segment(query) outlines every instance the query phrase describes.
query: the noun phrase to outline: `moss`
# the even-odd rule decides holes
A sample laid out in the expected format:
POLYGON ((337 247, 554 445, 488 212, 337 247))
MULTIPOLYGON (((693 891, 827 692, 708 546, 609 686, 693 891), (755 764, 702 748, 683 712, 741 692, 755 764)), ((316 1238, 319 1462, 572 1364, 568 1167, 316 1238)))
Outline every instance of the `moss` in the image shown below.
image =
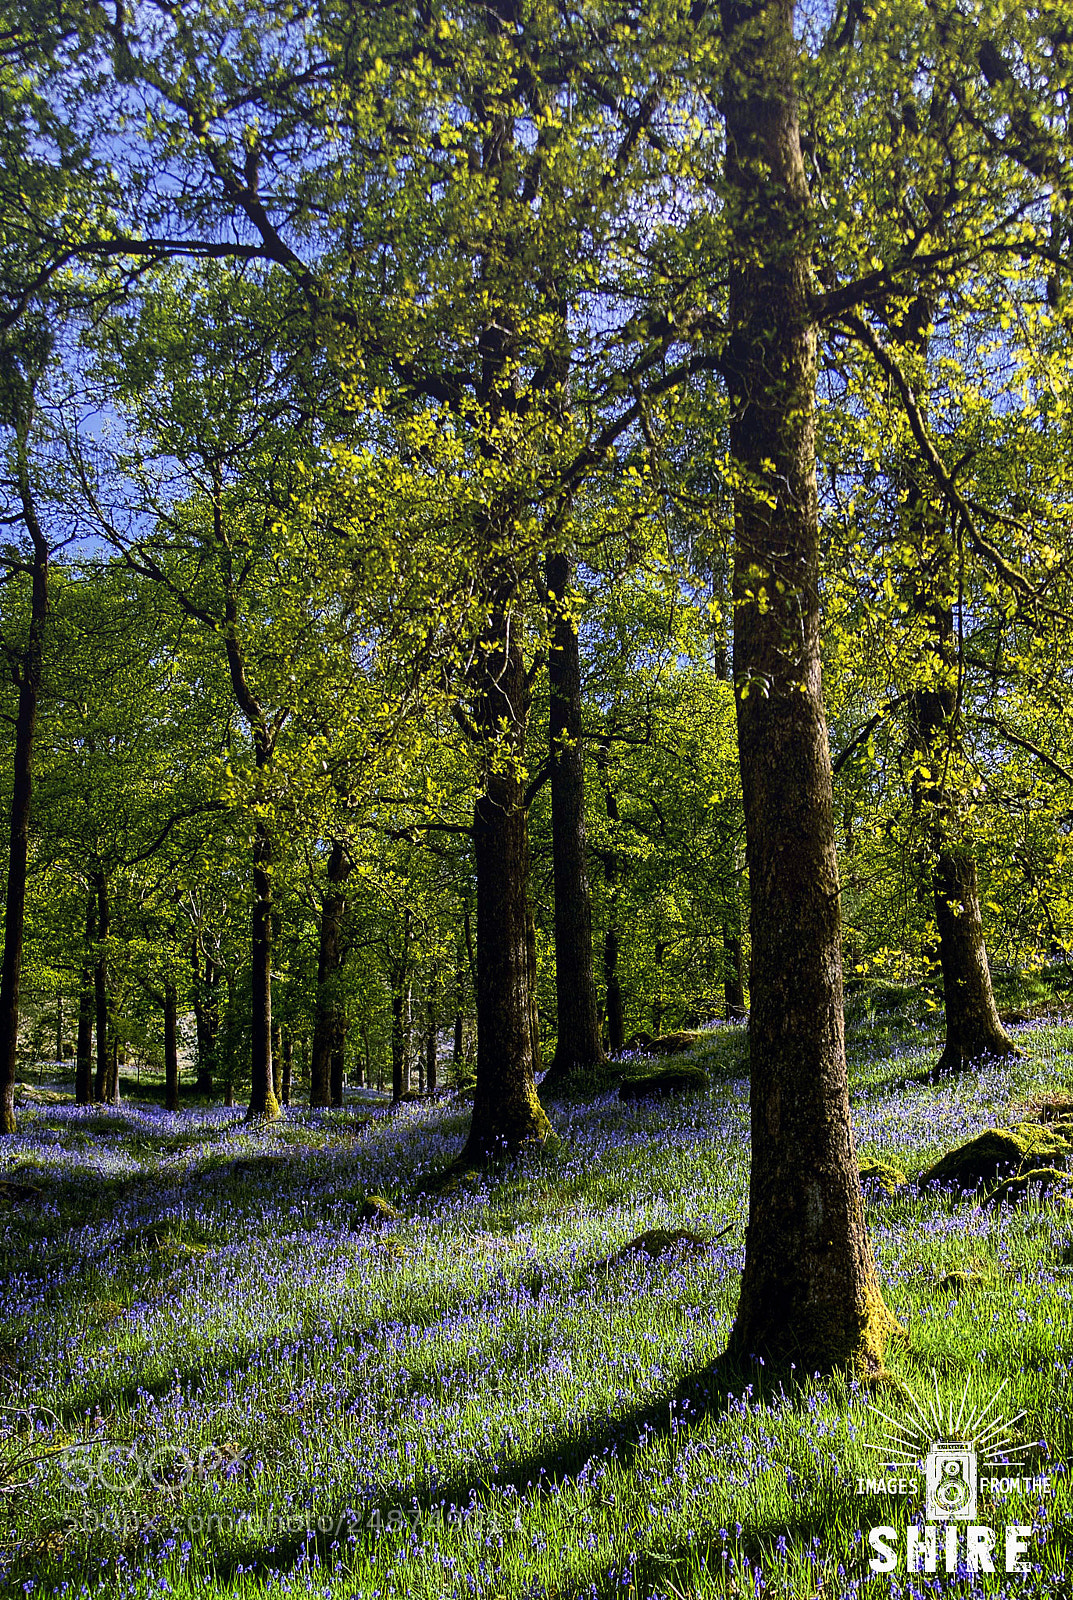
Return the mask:
POLYGON ((865 1193, 882 1194, 888 1197, 893 1196, 899 1187, 906 1185, 907 1181, 905 1173, 890 1164, 871 1158, 866 1158, 859 1163, 859 1171, 865 1193))
POLYGON ((685 1063, 642 1076, 625 1078, 619 1089, 619 1098, 625 1101, 664 1097, 681 1093, 705 1091, 709 1088, 709 1078, 701 1067, 685 1063))
POLYGON ((967 1143, 949 1152, 919 1177, 917 1187, 924 1189, 935 1186, 967 1192, 973 1192, 1017 1173, 1027 1161, 1038 1164, 1037 1157, 1046 1156, 1054 1162, 1063 1161, 1071 1145, 1063 1136, 1039 1124, 1020 1124, 1017 1129, 990 1129, 967 1143))
POLYGON ((937 1285, 939 1290, 953 1295, 987 1286, 989 1280, 981 1272, 967 1269, 955 1269, 940 1278, 937 1285))
POLYGON ((381 1195, 370 1195, 365 1199, 357 1218, 358 1226, 382 1226, 390 1222, 402 1220, 404 1215, 381 1195))
POLYGON ((992 1209, 1003 1206, 1016 1207, 1032 1201, 1051 1200, 1067 1206, 1073 1206, 1073 1178, 1069 1174, 1054 1167, 1041 1167, 1010 1178, 999 1185, 987 1198, 984 1203, 985 1208, 992 1209))
POLYGON ((705 1251, 712 1242, 707 1235, 688 1229, 671 1230, 662 1228, 655 1228, 644 1233, 631 1240, 608 1258, 597 1263, 597 1270, 605 1271, 634 1254, 643 1254, 653 1261, 670 1252, 696 1254, 705 1251))

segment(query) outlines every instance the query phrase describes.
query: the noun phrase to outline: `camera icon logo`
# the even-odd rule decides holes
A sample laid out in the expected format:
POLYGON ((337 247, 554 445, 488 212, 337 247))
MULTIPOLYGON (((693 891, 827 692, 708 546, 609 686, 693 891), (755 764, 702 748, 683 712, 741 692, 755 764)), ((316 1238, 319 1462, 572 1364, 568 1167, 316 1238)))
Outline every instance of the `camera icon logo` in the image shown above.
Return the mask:
POLYGON ((928 1453, 925 1464, 926 1498, 926 1522, 943 1522, 959 1520, 974 1521, 977 1515, 977 1473, 976 1452, 964 1442, 936 1442, 928 1453))

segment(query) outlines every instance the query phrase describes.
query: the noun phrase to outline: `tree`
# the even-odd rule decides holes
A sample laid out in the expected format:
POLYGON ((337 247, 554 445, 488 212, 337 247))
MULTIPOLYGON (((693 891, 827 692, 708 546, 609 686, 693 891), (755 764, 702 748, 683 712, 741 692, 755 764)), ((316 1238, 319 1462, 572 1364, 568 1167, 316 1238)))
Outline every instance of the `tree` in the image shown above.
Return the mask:
POLYGON ((810 258, 811 204, 800 148, 792 0, 723 0, 720 9, 728 60, 722 100, 726 129, 726 183, 730 264, 726 374, 731 400, 730 441, 735 474, 734 675, 750 881, 752 958, 750 1031, 752 1158, 745 1270, 730 1346, 743 1354, 795 1354, 800 1364, 854 1362, 879 1367, 893 1320, 883 1303, 867 1234, 850 1122, 843 1026, 839 889, 832 814, 831 769, 820 683, 819 542, 814 420, 816 337, 810 258))
POLYGON ((2 564, 9 582, 19 575, 30 579, 30 608, 23 635, 17 642, 5 637, 2 647, 19 692, 15 728, 2 972, 0 976, 0 1134, 15 1134, 14 1087, 15 1083, 34 746, 49 604, 48 587, 50 544, 40 518, 30 444, 41 386, 52 342, 42 319, 36 317, 0 342, 0 424, 12 432, 11 473, 6 487, 13 495, 18 510, 7 521, 22 525, 26 552, 8 545, 2 564))

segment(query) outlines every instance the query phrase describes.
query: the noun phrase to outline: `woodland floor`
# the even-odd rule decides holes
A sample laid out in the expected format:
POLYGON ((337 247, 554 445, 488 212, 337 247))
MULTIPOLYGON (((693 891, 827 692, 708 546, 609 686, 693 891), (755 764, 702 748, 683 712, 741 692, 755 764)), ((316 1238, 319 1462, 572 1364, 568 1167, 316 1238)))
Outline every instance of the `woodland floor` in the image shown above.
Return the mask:
MULTIPOLYGON (((742 1266, 748 1171, 748 1096, 744 1031, 721 1026, 691 1053, 710 1073, 711 1089, 670 1100, 624 1104, 610 1091, 553 1106, 559 1148, 437 1194, 419 1183, 461 1147, 468 1105, 446 1097, 389 1110, 371 1101, 251 1130, 238 1110, 198 1108, 170 1115, 141 1099, 109 1111, 30 1099, 0 1164, 0 1592, 35 1595, 304 1594, 344 1597, 786 1596, 1068 1594, 1073 1553, 1073 1212, 1058 1200, 998 1210, 952 1194, 869 1196, 869 1221, 885 1295, 907 1334, 889 1352, 890 1375, 871 1385, 799 1374, 784 1389, 721 1362, 742 1266), (1051 1492, 980 1497, 983 1523, 1032 1525, 1027 1573, 906 1575, 903 1531, 920 1501, 857 1492, 857 1479, 879 1473, 890 1424, 933 1398, 1007 1420, 1024 1449, 1006 1472, 1050 1477, 1051 1492), (708 1242, 609 1261, 624 1244, 653 1229, 687 1230, 708 1242), (868 1529, 896 1525, 903 1557, 892 1575, 869 1573, 868 1529), (402 1215, 378 1224, 361 1217, 368 1196, 383 1195, 402 1215)), ((934 1019, 912 995, 879 989, 855 996, 850 1013, 851 1086, 858 1151, 914 1173, 985 1128, 1016 1123, 1040 1097, 1073 1092, 1073 1023, 1052 1017, 1016 1029, 1023 1055, 936 1088, 927 1077, 938 1050, 934 1019)))

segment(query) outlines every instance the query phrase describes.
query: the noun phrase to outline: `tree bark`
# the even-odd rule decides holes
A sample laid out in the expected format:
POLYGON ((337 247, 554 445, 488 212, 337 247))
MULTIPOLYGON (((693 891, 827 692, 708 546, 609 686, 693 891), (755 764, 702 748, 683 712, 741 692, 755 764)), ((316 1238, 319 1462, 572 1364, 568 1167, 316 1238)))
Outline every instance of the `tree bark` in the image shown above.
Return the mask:
POLYGON ((664 1013, 664 964, 667 944, 663 941, 656 941, 654 951, 655 975, 655 989, 652 1006, 653 1035, 658 1038, 662 1034, 664 1013))
POLYGON ((624 1006, 618 970, 619 945, 618 918, 620 891, 620 855, 614 841, 614 832, 619 820, 619 809, 608 771, 609 743, 606 738, 600 744, 598 766, 608 822, 612 825, 612 838, 603 854, 604 876, 609 893, 608 920, 605 932, 603 959, 605 992, 605 1010, 609 1053, 615 1055, 622 1051, 625 1043, 624 1006))
POLYGON ((400 954, 392 959, 391 970, 392 991, 391 996, 392 1017, 391 1040, 392 1100, 397 1103, 408 1088, 408 1076, 406 1011, 408 991, 411 914, 408 905, 403 914, 403 939, 400 954))
POLYGON ((110 909, 107 879, 102 867, 97 866, 93 874, 97 908, 97 948, 94 971, 95 1025, 96 1031, 97 1061, 95 1083, 95 1097, 98 1102, 118 1100, 118 1062, 113 1073, 110 1052, 114 1030, 110 1025, 109 980, 107 945, 110 928, 110 909))
POLYGON ((557 1037, 554 1056, 541 1087, 546 1088, 596 1066, 604 1060, 596 998, 593 965, 591 898, 587 866, 579 636, 564 603, 572 578, 570 557, 564 552, 553 552, 546 558, 546 581, 551 611, 551 646, 548 663, 550 699, 549 727, 554 895, 557 1037))
POLYGON ((534 1072, 528 889, 529 860, 527 815, 519 769, 523 757, 529 693, 521 639, 522 623, 515 576, 508 568, 499 572, 490 591, 489 622, 477 654, 475 711, 485 765, 482 792, 475 805, 473 832, 477 895, 476 966, 477 988, 477 1065, 473 1117, 462 1159, 482 1162, 548 1136, 551 1128, 537 1098, 534 1072))
POLYGON ((163 993, 165 1078, 166 1090, 166 1110, 179 1111, 179 1072, 177 1030, 177 996, 175 982, 169 978, 165 980, 163 993))
POLYGON ((19 698, 16 716, 2 970, 0 974, 0 1134, 13 1135, 16 1131, 14 1092, 17 1069, 19 1002, 24 933, 29 824, 32 795, 33 750, 48 611, 48 547, 37 517, 30 476, 27 443, 30 421, 29 410, 21 410, 16 422, 16 473, 23 520, 32 546, 31 611, 27 640, 18 669, 19 698))
POLYGON ((352 865, 342 841, 336 840, 332 846, 327 865, 328 889, 322 900, 311 1074, 310 1105, 317 1106, 340 1103, 334 1099, 331 1063, 336 1053, 341 1050, 345 1029, 345 1014, 339 989, 342 963, 342 930, 346 904, 342 886, 350 875, 352 865))
MULTIPOLYGON (((994 999, 982 923, 975 857, 970 831, 957 790, 943 780, 948 766, 961 766, 959 717, 953 673, 945 672, 946 684, 912 691, 908 697, 911 734, 921 759, 912 784, 913 808, 923 822, 931 858, 929 875, 938 939, 938 960, 942 970, 946 1031, 945 1045, 934 1070, 936 1077, 961 1070, 986 1057, 1009 1055, 1017 1050, 1000 1022, 994 999)), ((933 616, 935 649, 945 653, 952 647, 953 623, 948 613, 933 616)))
POLYGON ((740 1020, 746 1015, 744 984, 741 919, 737 902, 727 906, 724 915, 722 932, 725 1012, 727 1020, 740 1020))
POLYGON ((735 469, 734 671, 751 893, 751 1178, 744 1275, 730 1346, 735 1355, 796 1362, 805 1372, 845 1364, 878 1369, 893 1320, 883 1303, 867 1234, 850 1120, 843 1029, 840 922, 830 757, 821 690, 819 636, 819 548, 814 429, 815 330, 811 320, 809 198, 799 144, 792 0, 720 0, 728 67, 724 83, 730 338, 724 361, 730 396, 730 446, 735 469))
POLYGON ((272 1061, 273 1091, 277 1100, 282 1104, 282 1031, 280 1023, 274 1019, 272 1026, 272 1061))
POLYGON ((254 897, 251 921, 252 1007, 252 1027, 251 1096, 247 1113, 250 1118, 273 1119, 279 1115, 279 1104, 274 1092, 272 1068, 271 963, 272 928, 272 891, 271 887, 272 843, 267 827, 259 819, 255 825, 253 856, 254 897))
POLYGON ((87 900, 86 926, 79 989, 78 1028, 76 1051, 76 1104, 85 1105, 93 1103, 93 1064, 92 1055, 94 1002, 92 948, 96 940, 96 895, 91 891, 87 900))
POLYGON ((342 1107, 344 1103, 345 1065, 345 1050, 343 1042, 339 1040, 332 1050, 330 1065, 330 1076, 331 1106, 337 1108, 342 1107))

